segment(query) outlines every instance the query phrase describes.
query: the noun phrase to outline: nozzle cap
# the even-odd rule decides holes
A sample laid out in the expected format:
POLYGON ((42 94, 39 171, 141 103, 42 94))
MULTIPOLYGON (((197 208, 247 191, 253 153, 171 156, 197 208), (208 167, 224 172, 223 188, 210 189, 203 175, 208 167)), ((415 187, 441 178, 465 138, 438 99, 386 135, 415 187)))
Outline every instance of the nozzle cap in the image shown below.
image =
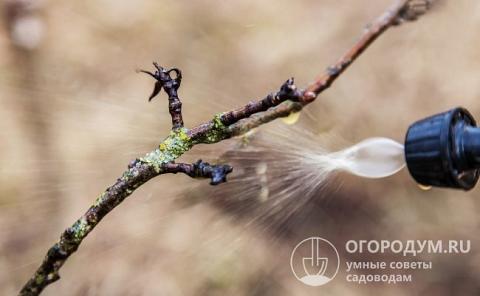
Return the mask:
POLYGON ((407 132, 405 140, 405 156, 408 169, 413 178, 420 184, 461 189, 468 190, 474 187, 479 178, 479 169, 465 170, 461 169, 459 155, 458 151, 463 151, 463 147, 459 147, 461 142, 456 138, 456 130, 465 126, 476 126, 476 122, 470 113, 464 108, 459 107, 448 111, 432 116, 416 122, 410 126, 407 132))

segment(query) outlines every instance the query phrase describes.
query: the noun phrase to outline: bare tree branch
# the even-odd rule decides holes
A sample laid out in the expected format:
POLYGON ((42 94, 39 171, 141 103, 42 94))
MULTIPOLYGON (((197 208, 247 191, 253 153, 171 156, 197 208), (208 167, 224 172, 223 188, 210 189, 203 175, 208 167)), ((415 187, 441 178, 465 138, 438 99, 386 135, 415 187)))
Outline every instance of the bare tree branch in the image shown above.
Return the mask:
MULTIPOLYGON (((39 295, 45 287, 59 279, 59 270, 69 257, 76 251, 83 240, 104 217, 142 184, 159 175, 169 173, 183 173, 194 178, 210 178, 212 186, 226 181, 226 175, 233 170, 229 165, 210 165, 200 160, 193 164, 177 164, 173 162, 196 144, 211 144, 245 133, 251 129, 280 117, 288 116, 292 112, 298 112, 306 105, 314 101, 321 92, 325 90, 359 57, 361 53, 387 29, 404 21, 416 19, 420 13, 412 13, 413 1, 418 4, 420 0, 402 0, 397 2, 380 17, 366 28, 358 41, 334 64, 327 69, 326 73, 320 76, 304 90, 300 90, 295 86, 293 78, 286 81, 277 92, 273 93, 258 101, 253 101, 238 109, 215 115, 212 120, 190 129, 184 128, 181 110, 181 103, 177 93, 182 77, 180 70, 174 69, 166 70, 155 63, 156 73, 141 70, 156 79, 155 88, 149 100, 156 96, 163 88, 169 97, 169 109, 172 119, 172 130, 157 148, 143 157, 132 162, 120 178, 100 195, 86 213, 62 233, 60 240, 50 248, 40 266, 20 291, 20 295, 39 295), (175 71, 176 77, 170 75, 175 71)), ((432 0, 422 0, 426 3, 432 0)))

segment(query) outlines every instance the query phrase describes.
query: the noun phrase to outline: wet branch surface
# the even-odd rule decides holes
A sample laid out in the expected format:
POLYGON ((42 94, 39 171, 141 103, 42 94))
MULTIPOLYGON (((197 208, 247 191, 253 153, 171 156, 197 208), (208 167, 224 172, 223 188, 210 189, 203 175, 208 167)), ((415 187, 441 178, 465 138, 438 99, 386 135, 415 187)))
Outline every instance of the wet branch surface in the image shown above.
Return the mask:
POLYGON ((303 90, 297 88, 292 77, 283 83, 279 90, 258 101, 252 101, 240 108, 215 115, 213 119, 190 129, 184 127, 181 109, 182 104, 177 92, 181 84, 182 74, 177 68, 166 69, 155 63, 156 72, 140 70, 156 79, 154 90, 149 100, 154 99, 163 89, 168 96, 169 110, 172 120, 172 130, 156 149, 142 157, 131 162, 128 168, 116 182, 102 193, 88 210, 72 225, 62 233, 59 240, 48 251, 40 266, 20 291, 19 295, 39 295, 45 287, 59 279, 59 270, 69 257, 77 250, 81 243, 100 221, 136 189, 149 180, 159 175, 170 173, 182 173, 194 178, 209 178, 212 185, 217 185, 227 180, 227 176, 233 169, 228 165, 211 165, 200 160, 193 164, 175 163, 176 159, 197 144, 212 144, 244 133, 254 128, 278 118, 287 116, 293 112, 298 112, 306 105, 314 101, 320 93, 327 89, 361 54, 373 42, 386 30, 405 21, 414 20, 428 9, 431 1, 423 0, 399 0, 381 16, 366 27, 358 40, 336 63, 329 67, 325 73, 303 90))

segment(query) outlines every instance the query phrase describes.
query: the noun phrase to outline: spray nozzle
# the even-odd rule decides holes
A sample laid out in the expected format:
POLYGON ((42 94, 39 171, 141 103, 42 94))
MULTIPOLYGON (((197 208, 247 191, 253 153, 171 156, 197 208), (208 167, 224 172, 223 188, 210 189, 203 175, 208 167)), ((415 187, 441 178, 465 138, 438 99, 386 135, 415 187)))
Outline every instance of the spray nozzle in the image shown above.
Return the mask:
POLYGON ((457 108, 429 117, 416 122, 409 127, 405 140, 405 157, 408 169, 413 178, 420 184, 469 190, 474 187, 479 178, 480 170, 480 128, 476 128, 476 122, 470 113, 465 108, 457 108))

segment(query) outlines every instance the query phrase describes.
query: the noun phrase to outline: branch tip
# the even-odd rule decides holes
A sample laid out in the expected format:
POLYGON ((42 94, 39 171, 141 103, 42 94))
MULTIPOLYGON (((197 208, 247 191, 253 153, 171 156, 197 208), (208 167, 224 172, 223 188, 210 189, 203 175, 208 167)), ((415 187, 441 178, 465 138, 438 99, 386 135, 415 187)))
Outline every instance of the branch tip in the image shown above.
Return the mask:
POLYGON ((165 172, 170 173, 183 173, 193 178, 210 178, 211 180, 210 185, 217 185, 227 181, 227 175, 233 171, 233 168, 229 165, 212 165, 199 159, 197 162, 191 164, 181 163, 177 163, 171 162, 164 165, 165 172))
POLYGON ((437 0, 410 0, 406 2, 404 6, 400 11, 397 18, 394 23, 394 25, 399 25, 405 22, 411 21, 415 21, 430 10, 437 0))
POLYGON ((194 165, 195 168, 198 174, 211 178, 210 185, 217 185, 227 181, 227 175, 233 171, 233 167, 229 165, 211 165, 207 162, 203 162, 200 158, 194 165))
POLYGON ((140 72, 145 73, 151 76, 156 80, 152 94, 149 96, 148 100, 149 102, 160 93, 162 89, 167 93, 169 101, 169 111, 171 115, 172 119, 172 129, 177 129, 183 127, 183 120, 181 110, 181 106, 182 104, 178 96, 177 92, 181 84, 182 76, 181 71, 177 68, 166 69, 161 66, 157 63, 153 61, 153 66, 157 69, 154 73, 144 70, 140 70, 140 72), (172 72, 176 74, 174 78, 171 74, 172 72))

